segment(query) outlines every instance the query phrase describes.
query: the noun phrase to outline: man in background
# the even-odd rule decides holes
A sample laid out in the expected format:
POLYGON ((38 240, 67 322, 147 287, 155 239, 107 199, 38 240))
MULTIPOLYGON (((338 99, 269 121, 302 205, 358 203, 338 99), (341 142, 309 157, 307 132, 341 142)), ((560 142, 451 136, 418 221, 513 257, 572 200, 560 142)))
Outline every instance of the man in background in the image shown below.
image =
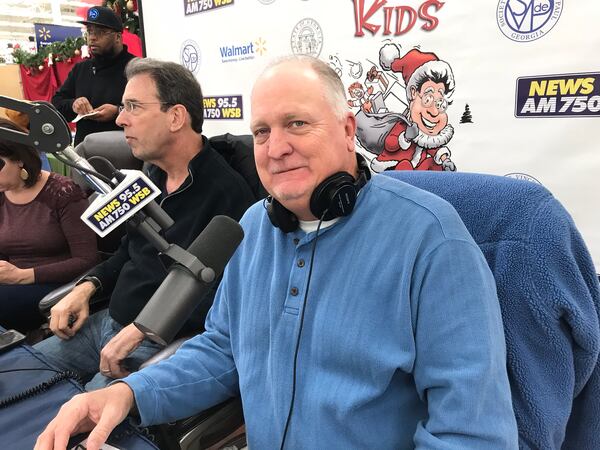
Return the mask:
POLYGON ((121 20, 109 7, 93 7, 88 10, 87 20, 80 22, 86 25, 88 46, 93 57, 75 65, 64 83, 52 98, 52 103, 68 121, 72 121, 79 115, 94 114, 83 118, 77 122, 77 131, 75 137, 75 145, 79 144, 88 134, 120 129, 115 120, 118 114, 118 109, 127 81, 124 74, 125 66, 134 56, 129 53, 122 41, 123 26, 121 20))

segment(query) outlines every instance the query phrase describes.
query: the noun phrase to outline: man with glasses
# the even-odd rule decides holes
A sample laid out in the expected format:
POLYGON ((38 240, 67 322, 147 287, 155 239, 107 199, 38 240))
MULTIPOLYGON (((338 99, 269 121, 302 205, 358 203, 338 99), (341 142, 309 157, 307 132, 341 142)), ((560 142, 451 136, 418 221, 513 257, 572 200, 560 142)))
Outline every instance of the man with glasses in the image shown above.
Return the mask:
MULTIPOLYGON (((201 88, 191 72, 176 63, 137 58, 128 63, 125 73, 128 80, 122 99, 122 107, 115 123, 121 126, 134 156, 150 164, 148 175, 162 192, 157 201, 176 223, 162 232, 163 238, 186 249, 215 215, 226 215, 238 221, 255 199, 247 180, 230 166, 202 134, 203 118, 203 100, 201 88)), ((99 388, 116 378, 122 378, 159 350, 159 346, 146 339, 132 323, 167 275, 170 261, 159 257, 158 251, 141 235, 129 227, 116 254, 90 271, 69 294, 51 309, 50 329, 56 334, 36 345, 52 364, 63 370, 75 370, 87 383, 87 390, 99 388), (110 293, 109 309, 89 315, 89 302, 94 294, 110 293)), ((213 301, 215 289, 197 302, 198 306, 179 334, 188 336, 202 331, 206 314, 213 301)))
POLYGON ((128 52, 122 41, 123 26, 121 20, 109 7, 93 7, 88 10, 87 20, 80 22, 86 25, 87 42, 93 58, 85 60, 75 65, 69 74, 65 82, 52 98, 52 103, 63 115, 68 121, 72 121, 79 115, 93 114, 78 121, 75 139, 75 145, 81 142, 87 135, 92 133, 119 129, 115 122, 118 112, 118 108, 126 83, 124 72, 125 66, 134 56, 128 52))
POLYGON ((447 108, 455 87, 454 78, 451 68, 446 62, 439 60, 435 54, 422 52, 416 49, 410 50, 401 58, 399 48, 394 44, 385 44, 380 51, 380 64, 383 69, 400 73, 405 81, 407 98, 409 102, 407 111, 393 126, 385 137, 383 150, 372 162, 373 169, 378 172, 385 170, 415 170, 456 171, 455 163, 450 159, 450 151, 446 146, 452 137, 454 130, 448 122, 447 108))

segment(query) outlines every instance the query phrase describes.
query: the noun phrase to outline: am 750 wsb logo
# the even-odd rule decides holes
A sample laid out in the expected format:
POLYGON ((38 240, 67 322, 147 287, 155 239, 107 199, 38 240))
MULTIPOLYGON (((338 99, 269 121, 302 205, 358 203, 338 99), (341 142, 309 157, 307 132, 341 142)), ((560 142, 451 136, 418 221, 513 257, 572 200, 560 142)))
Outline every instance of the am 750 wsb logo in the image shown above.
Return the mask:
POLYGON ((536 117, 557 116, 561 117, 568 116, 579 117, 600 116, 600 73, 581 73, 577 74, 566 74, 535 77, 524 77, 517 79, 515 116, 520 117, 536 117))

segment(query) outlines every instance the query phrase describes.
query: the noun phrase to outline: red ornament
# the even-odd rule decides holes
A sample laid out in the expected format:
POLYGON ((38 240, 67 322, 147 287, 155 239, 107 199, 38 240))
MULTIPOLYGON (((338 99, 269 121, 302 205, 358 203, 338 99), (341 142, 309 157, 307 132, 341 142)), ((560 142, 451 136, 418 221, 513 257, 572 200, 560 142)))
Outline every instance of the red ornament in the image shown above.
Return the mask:
POLYGON ((12 47, 15 49, 19 49, 20 48, 20 44, 16 43, 18 44, 16 44, 12 47))

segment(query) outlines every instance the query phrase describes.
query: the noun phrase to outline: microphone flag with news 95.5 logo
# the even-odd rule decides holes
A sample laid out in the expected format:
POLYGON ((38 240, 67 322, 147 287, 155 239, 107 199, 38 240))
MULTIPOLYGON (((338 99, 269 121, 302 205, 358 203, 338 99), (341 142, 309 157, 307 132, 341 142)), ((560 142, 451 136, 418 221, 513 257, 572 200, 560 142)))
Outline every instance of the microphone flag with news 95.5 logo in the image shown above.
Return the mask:
POLYGON ((85 211, 81 216, 81 220, 97 234, 101 237, 105 236, 115 229, 122 223, 132 217, 152 200, 160 195, 160 191, 156 185, 141 171, 123 169, 121 172, 125 174, 125 178, 121 181, 117 187, 107 194, 98 196, 85 211))
POLYGON ((134 325, 151 340, 162 345, 169 344, 187 320, 195 308, 202 300, 222 273, 227 263, 234 253, 244 236, 242 227, 234 220, 225 216, 215 216, 198 237, 192 243, 186 250, 193 255, 203 264, 214 271, 214 275, 211 281, 206 282, 195 277, 191 271, 178 262, 172 265, 167 276, 134 321, 134 325))

